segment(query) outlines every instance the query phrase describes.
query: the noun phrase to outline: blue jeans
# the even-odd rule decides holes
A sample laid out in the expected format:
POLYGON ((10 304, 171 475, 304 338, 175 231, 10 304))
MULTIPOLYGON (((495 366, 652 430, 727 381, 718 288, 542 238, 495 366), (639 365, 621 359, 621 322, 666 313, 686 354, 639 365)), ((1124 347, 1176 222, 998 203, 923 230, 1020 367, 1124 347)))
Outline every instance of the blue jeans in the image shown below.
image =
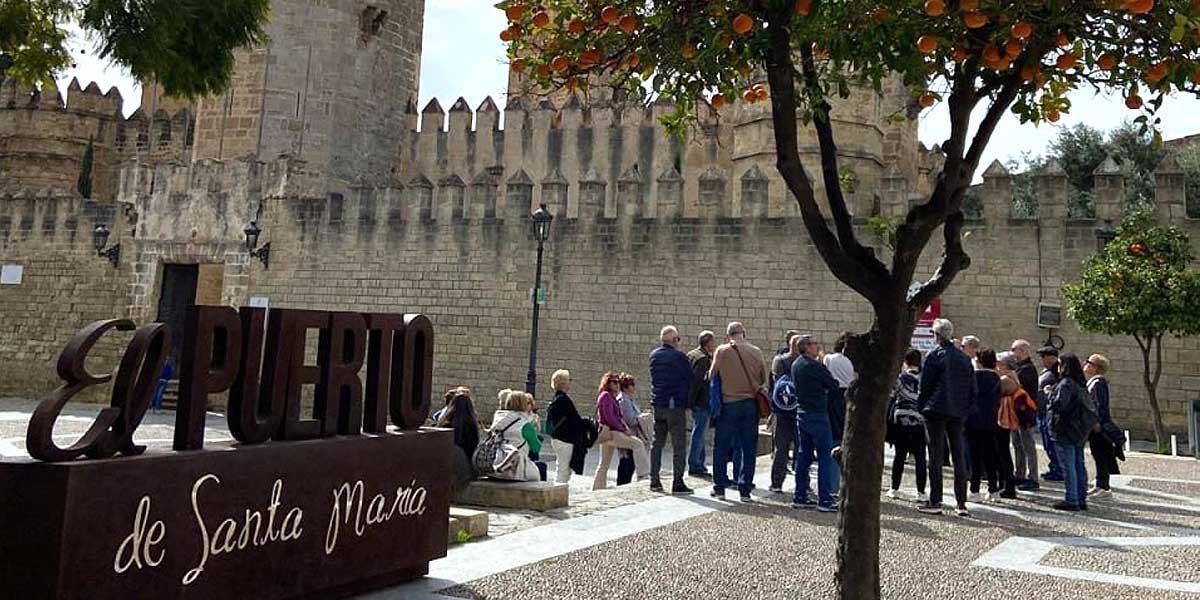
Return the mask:
POLYGON ((1044 448, 1049 458, 1048 474, 1056 477, 1060 476, 1064 476, 1064 467, 1056 450, 1056 445, 1050 433, 1050 428, 1049 415, 1039 415, 1037 422, 1042 439, 1044 448))
POLYGON ((724 404, 716 423, 714 451, 714 489, 722 491, 736 482, 740 495, 747 496, 752 489, 754 477, 758 419, 756 401, 752 398, 724 404), (735 475, 736 481, 731 483, 727 471, 727 465, 732 459, 737 459, 739 466, 735 475))
POLYGON ((1084 454, 1084 449, 1082 445, 1077 446, 1067 442, 1060 442, 1055 446, 1060 462, 1064 469, 1065 502, 1077 506, 1086 505, 1087 495, 1088 476, 1085 465, 1084 454))
POLYGON ((818 465, 818 504, 827 507, 833 507, 832 497, 837 479, 836 474, 837 466, 831 454, 833 443, 830 419, 828 413, 799 413, 797 419, 797 431, 800 449, 795 462, 796 489, 794 499, 799 502, 807 500, 807 495, 809 484, 809 470, 815 453, 818 465))
POLYGON ((706 471, 706 444, 705 437, 710 418, 710 413, 707 409, 693 408, 692 413, 692 428, 688 461, 688 470, 692 473, 702 473, 706 471))

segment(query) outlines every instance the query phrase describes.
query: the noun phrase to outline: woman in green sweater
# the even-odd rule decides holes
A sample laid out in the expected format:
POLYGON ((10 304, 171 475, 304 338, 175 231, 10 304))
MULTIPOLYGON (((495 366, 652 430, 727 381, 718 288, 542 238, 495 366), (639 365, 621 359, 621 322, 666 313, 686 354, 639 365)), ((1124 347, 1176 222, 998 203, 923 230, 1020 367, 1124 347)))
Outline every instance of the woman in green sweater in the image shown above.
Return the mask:
MULTIPOLYGON (((509 394, 500 410, 495 413, 490 431, 501 431, 507 445, 516 449, 515 464, 509 468, 490 474, 490 478, 518 481, 530 481, 545 480, 545 463, 539 464, 529 458, 530 453, 539 454, 542 446, 535 427, 525 411, 527 407, 532 401, 532 396, 523 392, 514 391, 509 394)), ((498 461, 505 457, 497 456, 498 461)))

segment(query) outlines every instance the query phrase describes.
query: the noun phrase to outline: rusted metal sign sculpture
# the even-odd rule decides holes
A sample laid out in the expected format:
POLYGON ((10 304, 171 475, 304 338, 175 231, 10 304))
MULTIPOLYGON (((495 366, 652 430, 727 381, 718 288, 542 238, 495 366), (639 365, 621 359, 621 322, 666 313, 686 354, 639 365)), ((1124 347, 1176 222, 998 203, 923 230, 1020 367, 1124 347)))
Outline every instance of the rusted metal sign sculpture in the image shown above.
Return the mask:
POLYGON ((429 561, 447 554, 451 432, 422 428, 431 406, 433 331, 429 320, 419 315, 368 314, 250 308, 192 307, 186 321, 173 452, 147 452, 133 437, 147 410, 173 340, 160 322, 138 328, 129 320, 98 321, 83 328, 65 347, 56 366, 63 384, 36 408, 28 430, 26 448, 35 461, 0 462, 0 598, 328 598, 344 596, 427 574, 429 561), (62 448, 54 441, 54 424, 67 401, 83 389, 112 381, 112 398, 79 441, 62 448), (114 374, 94 375, 84 365, 90 350, 109 330, 135 331, 114 374), (228 392, 228 425, 237 443, 204 450, 205 411, 209 395, 228 392), (306 341, 310 330, 317 330, 317 362, 305 364, 306 341), (312 416, 301 414, 304 386, 314 386, 312 416))

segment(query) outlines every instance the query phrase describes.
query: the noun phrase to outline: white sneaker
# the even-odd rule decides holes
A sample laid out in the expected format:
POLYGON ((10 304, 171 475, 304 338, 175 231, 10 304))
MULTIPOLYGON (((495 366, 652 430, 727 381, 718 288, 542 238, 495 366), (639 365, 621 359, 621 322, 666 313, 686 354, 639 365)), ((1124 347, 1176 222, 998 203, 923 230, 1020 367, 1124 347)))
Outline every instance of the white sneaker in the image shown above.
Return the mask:
POLYGON ((773 486, 769 488, 769 492, 773 494, 780 494, 784 491, 781 487, 777 487, 773 486))
POLYGON ((984 501, 988 502, 992 502, 999 496, 987 491, 983 496, 984 501))
POLYGON ((1088 498, 1095 499, 1104 499, 1112 497, 1112 493, 1110 490, 1099 488, 1094 488, 1088 491, 1088 498))
POLYGON ((893 489, 887 491, 886 496, 888 498, 893 499, 897 498, 898 494, 897 490, 893 489))
POLYGON ((982 501, 982 497, 980 493, 977 492, 969 494, 967 500, 970 502, 975 502, 977 503, 982 501))
POLYGON ((917 492, 915 495, 917 502, 923 503, 928 502, 928 495, 925 493, 917 492))

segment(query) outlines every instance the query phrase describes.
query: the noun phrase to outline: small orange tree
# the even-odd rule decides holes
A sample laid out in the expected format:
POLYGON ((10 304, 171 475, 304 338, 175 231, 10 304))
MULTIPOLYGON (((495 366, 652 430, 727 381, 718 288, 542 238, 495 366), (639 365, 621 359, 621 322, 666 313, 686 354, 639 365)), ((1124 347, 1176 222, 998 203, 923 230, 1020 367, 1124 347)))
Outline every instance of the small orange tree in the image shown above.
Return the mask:
POLYGON ((886 402, 917 317, 971 262, 963 248, 963 198, 999 120, 1010 109, 1024 121, 1056 121, 1071 107, 1067 94, 1080 86, 1120 90, 1143 128, 1156 130, 1155 111, 1172 90, 1200 90, 1200 0, 575 0, 507 0, 501 4, 510 25, 502 32, 514 70, 527 74, 542 89, 585 89, 596 76, 646 102, 670 100, 677 110, 664 122, 677 130, 732 103, 771 101, 778 170, 798 204, 805 228, 832 274, 871 303, 876 318, 870 331, 853 337, 846 349, 861 376, 850 395, 844 444, 845 488, 839 526, 837 586, 842 599, 879 598, 879 497, 886 402), (920 107, 947 102, 951 135, 941 146, 946 159, 927 200, 911 209, 895 230, 893 255, 881 258, 858 240, 844 197, 829 104, 855 85, 880 86, 886 77, 901 77, 920 107), (811 123, 819 140, 821 170, 832 226, 815 197, 812 176, 802 167, 797 136, 800 123, 811 123), (940 230, 943 249, 938 270, 909 293, 922 252, 940 230), (752 76, 765 70, 766 82, 753 83, 752 76))

